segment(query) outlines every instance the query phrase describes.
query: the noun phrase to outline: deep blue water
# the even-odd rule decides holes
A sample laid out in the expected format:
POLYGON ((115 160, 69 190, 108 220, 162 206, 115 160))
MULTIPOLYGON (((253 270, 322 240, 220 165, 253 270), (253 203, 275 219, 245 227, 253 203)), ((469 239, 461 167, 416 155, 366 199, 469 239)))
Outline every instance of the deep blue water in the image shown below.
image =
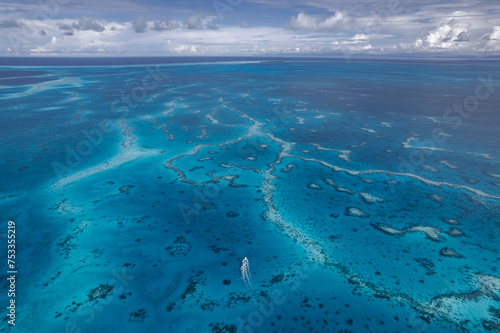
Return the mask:
MULTIPOLYGON (((362 61, 287 59, 193 59, 103 61, 43 59, 31 67, 22 59, 5 60, 0 68, 0 208, 2 215, 2 262, 6 262, 7 220, 16 221, 17 266, 16 327, 2 320, 1 332, 500 332, 500 62, 491 61, 362 61), (241 269, 245 256, 249 262, 251 279, 243 279, 241 269)), ((4 282, 1 299, 7 305, 8 282, 4 282)))

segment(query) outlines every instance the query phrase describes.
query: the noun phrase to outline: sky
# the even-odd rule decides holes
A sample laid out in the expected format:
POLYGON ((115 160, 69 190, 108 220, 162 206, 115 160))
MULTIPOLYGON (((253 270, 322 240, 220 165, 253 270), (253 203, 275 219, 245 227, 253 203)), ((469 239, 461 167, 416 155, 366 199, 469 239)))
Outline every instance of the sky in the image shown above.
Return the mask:
POLYGON ((500 0, 471 0, 467 1, 423 0, 414 1, 402 0, 170 0, 31 0, 5 1, 0 2, 0 56, 189 56, 320 55, 383 55, 446 57, 477 56, 484 57, 500 56, 500 0))

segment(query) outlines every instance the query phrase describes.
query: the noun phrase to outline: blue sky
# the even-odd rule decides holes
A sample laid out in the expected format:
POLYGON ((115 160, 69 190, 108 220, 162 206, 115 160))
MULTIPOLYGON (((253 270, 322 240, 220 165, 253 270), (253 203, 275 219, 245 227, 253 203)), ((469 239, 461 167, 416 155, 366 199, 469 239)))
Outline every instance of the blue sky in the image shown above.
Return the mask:
POLYGON ((168 1, 152 0, 141 1, 131 0, 28 0, 10 1, 0 2, 0 56, 55 56, 101 56, 265 55, 327 55, 331 54, 376 55, 481 56, 500 56, 500 2, 496 0, 459 1, 349 0, 172 0, 168 1))

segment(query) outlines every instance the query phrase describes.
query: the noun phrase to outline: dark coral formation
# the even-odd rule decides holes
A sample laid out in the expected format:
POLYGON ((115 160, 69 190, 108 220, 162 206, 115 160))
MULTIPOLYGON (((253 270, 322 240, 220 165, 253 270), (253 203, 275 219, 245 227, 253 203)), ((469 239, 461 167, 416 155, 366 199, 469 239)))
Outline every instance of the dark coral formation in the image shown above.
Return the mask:
POLYGON ((482 323, 483 326, 486 330, 491 331, 500 331, 500 322, 497 322, 484 320, 482 323))
POLYGON ((89 223, 83 223, 78 227, 70 234, 63 239, 58 245, 62 250, 63 254, 64 253, 67 258, 71 251, 77 247, 77 241, 80 235, 85 229, 88 224, 89 223))
POLYGON ((181 295, 181 299, 184 300, 195 293, 203 284, 202 272, 200 270, 197 274, 190 278, 188 285, 185 290, 183 294, 181 295))
POLYGON ((414 260, 422 267, 426 270, 426 274, 429 275, 434 275, 435 273, 435 266, 433 262, 429 259, 425 258, 415 258, 414 260))
POLYGON ((219 306, 220 304, 211 300, 205 300, 200 306, 200 308, 204 311, 213 311, 215 307, 219 306))
POLYGON ((226 215, 228 216, 226 217, 235 218, 239 216, 239 213, 235 211, 229 211, 226 215))
POLYGON ((271 284, 274 284, 280 282, 284 279, 285 275, 283 274, 279 274, 281 275, 278 275, 272 278, 274 279, 271 280, 271 284))
POLYGON ((135 186, 132 185, 125 185, 119 188, 119 192, 122 194, 128 194, 130 190, 135 186))
POLYGON ((204 202, 202 206, 202 210, 205 210, 218 209, 218 205, 215 202, 207 201, 208 202, 204 202))
POLYGON ((60 277, 61 273, 59 270, 54 276, 50 278, 50 280, 45 283, 44 282, 44 287, 46 287, 52 283, 58 278, 60 277))
POLYGON ((202 310, 208 310, 212 311, 214 307, 219 305, 218 303, 204 298, 203 295, 203 291, 202 287, 206 284, 206 278, 201 270, 199 271, 189 279, 188 284, 180 297, 177 301, 169 303, 166 309, 168 313, 179 308, 185 303, 195 303, 200 304, 202 310))
POLYGON ((147 316, 145 309, 140 309, 132 313, 130 313, 129 318, 130 321, 134 321, 143 322, 147 316))
POLYGON ((218 253, 228 251, 228 249, 217 245, 212 245, 208 247, 212 252, 217 254, 218 253))
POLYGON ((90 301, 94 301, 98 299, 102 299, 106 297, 111 293, 113 289, 113 285, 105 284, 100 284, 99 286, 91 290, 88 295, 88 300, 90 301))
POLYGON ((235 304, 246 303, 250 301, 251 297, 246 295, 247 294, 241 293, 231 292, 229 295, 229 297, 226 306, 229 306, 235 304))
POLYGON ((236 333, 237 331, 237 327, 233 324, 216 323, 212 323, 210 324, 211 332, 214 333, 236 333))
POLYGON ((499 319, 500 319, 500 309, 495 309, 497 308, 490 307, 489 310, 489 312, 493 314, 493 316, 494 316, 499 319))
POLYGON ((186 241, 186 239, 182 236, 178 236, 171 246, 166 247, 166 249, 171 256, 181 255, 185 255, 184 256, 188 254, 192 247, 192 245, 186 241))

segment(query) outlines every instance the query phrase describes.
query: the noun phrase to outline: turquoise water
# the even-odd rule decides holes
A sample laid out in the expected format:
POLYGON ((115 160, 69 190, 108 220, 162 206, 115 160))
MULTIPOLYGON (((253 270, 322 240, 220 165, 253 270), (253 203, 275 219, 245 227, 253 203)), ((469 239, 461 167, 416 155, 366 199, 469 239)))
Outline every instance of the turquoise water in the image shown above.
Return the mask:
MULTIPOLYGON (((2 320, 1 331, 26 332, 477 332, 500 331, 500 210, 500 71, 498 62, 324 61, 287 60, 282 62, 240 62, 115 66, 78 66, 0 67, 0 164, 0 208, 4 221, 2 244, 6 244, 7 220, 16 221, 17 260, 16 327, 2 320), (242 259, 249 260, 250 279, 242 279, 242 259)), ((8 304, 6 281, 1 303, 8 304)))

